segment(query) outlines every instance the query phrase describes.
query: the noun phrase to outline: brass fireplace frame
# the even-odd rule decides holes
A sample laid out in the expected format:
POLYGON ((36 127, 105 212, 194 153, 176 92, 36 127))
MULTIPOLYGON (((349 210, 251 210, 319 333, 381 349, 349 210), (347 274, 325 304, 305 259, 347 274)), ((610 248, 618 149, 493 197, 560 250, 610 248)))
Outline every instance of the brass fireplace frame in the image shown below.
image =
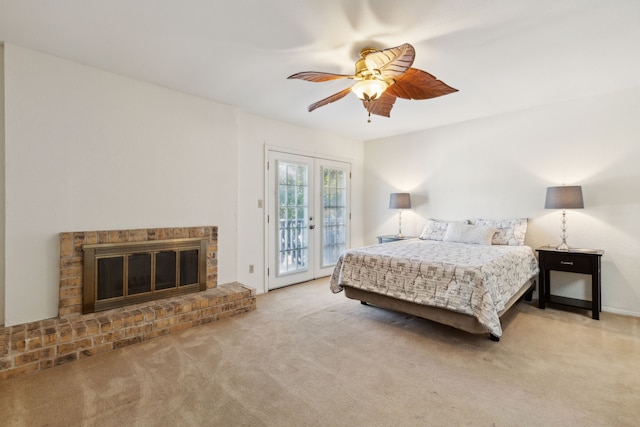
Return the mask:
POLYGON ((206 290, 207 268, 207 239, 197 238, 178 239, 132 242, 93 244, 83 245, 84 259, 83 301, 82 308, 83 314, 91 313, 143 302, 206 290), (100 300, 97 297, 97 287, 98 275, 97 260, 104 258, 121 256, 126 259, 126 255, 146 253, 151 254, 151 291, 133 295, 127 295, 127 292, 123 292, 123 296, 100 300), (164 251, 176 251, 179 258, 179 252, 188 250, 198 250, 198 282, 161 290, 155 290, 155 254, 164 251))

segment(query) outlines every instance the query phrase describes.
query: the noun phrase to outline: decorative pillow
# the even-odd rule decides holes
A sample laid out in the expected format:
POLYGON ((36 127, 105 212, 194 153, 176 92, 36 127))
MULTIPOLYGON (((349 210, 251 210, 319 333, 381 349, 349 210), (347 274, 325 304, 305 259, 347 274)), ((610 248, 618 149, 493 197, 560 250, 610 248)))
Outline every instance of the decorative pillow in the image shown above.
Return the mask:
POLYGON ((520 246, 524 245, 528 222, 527 218, 514 218, 512 219, 495 220, 483 219, 475 219, 471 221, 471 224, 495 227, 497 230, 492 240, 492 245, 503 245, 520 246))
POLYGON ((468 243, 482 245, 491 245, 493 236, 496 231, 495 227, 480 225, 476 225, 460 223, 450 223, 444 236, 442 241, 449 242, 468 243))
MULTIPOLYGON (((420 239, 427 240, 431 240, 442 241, 446 231, 450 222, 446 221, 432 219, 428 219, 419 237, 420 239)), ((463 221, 460 223, 467 223, 467 221, 463 221)))

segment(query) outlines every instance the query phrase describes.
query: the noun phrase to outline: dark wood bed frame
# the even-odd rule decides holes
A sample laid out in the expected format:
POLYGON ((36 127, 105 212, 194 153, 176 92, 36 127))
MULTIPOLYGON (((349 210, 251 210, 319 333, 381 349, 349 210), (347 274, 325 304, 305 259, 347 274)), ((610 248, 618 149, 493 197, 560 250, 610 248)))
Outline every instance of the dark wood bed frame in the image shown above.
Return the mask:
MULTIPOLYGON (((475 317, 465 314, 451 311, 436 307, 427 306, 375 293, 344 285, 343 286, 346 297, 356 300, 360 300, 362 304, 368 305, 369 304, 387 309, 405 313, 443 324, 475 334, 483 333, 487 333, 486 329, 475 317)), ((503 315, 523 297, 526 301, 532 301, 532 295, 536 285, 536 280, 533 278, 526 282, 523 286, 508 302, 503 310, 498 313, 499 317, 503 315)), ((489 333, 489 338, 493 341, 499 341, 501 338, 489 333)))

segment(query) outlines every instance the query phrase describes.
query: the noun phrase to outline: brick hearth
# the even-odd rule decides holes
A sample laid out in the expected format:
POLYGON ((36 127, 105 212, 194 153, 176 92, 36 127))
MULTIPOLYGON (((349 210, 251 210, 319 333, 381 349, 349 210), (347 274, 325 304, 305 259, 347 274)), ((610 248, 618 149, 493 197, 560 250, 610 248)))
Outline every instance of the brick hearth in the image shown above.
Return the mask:
POLYGON ((256 309, 255 290, 236 282, 217 286, 217 226, 117 230, 60 233, 60 277, 59 314, 57 318, 0 328, 0 380, 31 372, 38 371, 97 354, 251 311, 256 309), (135 242, 187 238, 207 238, 207 291, 180 296, 84 315, 82 311, 83 244, 135 242))
POLYGON ((0 380, 19 375, 49 368, 90 356, 208 323, 251 311, 256 309, 255 290, 238 283, 230 283, 202 292, 85 315, 68 316, 64 318, 50 319, 7 327, 0 327, 0 380))

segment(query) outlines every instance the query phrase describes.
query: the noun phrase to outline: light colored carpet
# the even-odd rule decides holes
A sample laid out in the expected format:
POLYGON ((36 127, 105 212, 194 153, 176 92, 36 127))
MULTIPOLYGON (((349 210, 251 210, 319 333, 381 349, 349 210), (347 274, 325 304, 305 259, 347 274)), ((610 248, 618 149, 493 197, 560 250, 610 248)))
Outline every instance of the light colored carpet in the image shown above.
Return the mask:
POLYGON ((330 292, 327 278, 258 295, 257 311, 37 373, 0 382, 0 424, 6 426, 450 426, 637 426, 640 422, 640 318, 602 313, 600 322, 591 319, 587 312, 571 312, 554 309, 538 310, 533 303, 520 303, 505 319, 504 335, 499 343, 421 319, 368 306, 330 292))

